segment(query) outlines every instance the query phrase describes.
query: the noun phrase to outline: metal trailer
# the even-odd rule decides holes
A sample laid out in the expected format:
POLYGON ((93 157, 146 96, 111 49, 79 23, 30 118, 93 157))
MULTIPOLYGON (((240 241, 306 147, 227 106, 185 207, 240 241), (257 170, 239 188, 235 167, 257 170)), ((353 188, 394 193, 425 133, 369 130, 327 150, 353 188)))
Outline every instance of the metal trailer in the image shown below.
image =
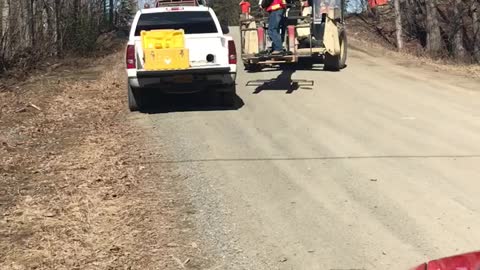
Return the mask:
POLYGON ((267 43, 268 18, 264 17, 260 18, 242 18, 240 22, 241 44, 242 51, 241 55, 245 68, 250 71, 258 71, 265 67, 280 64, 284 64, 297 63, 301 58, 313 63, 324 62, 324 70, 337 71, 346 66, 347 50, 347 38, 344 19, 344 5, 345 0, 291 0, 287 2, 286 20, 286 26, 284 30, 284 45, 286 49, 285 54, 279 55, 270 55, 267 43), (307 13, 305 9, 308 8, 307 13))

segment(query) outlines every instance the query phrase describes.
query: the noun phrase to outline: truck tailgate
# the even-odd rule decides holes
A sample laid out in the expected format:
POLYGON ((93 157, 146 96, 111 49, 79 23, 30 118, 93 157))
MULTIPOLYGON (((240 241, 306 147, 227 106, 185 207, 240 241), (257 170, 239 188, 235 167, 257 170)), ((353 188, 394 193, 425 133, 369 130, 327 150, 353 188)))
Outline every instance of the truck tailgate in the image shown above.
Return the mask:
MULTIPOLYGON (((228 41, 224 36, 217 34, 197 34, 195 35, 185 35, 185 46, 189 51, 190 66, 193 68, 202 67, 228 67, 228 41), (207 58, 208 54, 209 55, 213 56, 213 61, 208 63, 207 58)), ((135 40, 135 45, 137 57, 137 66, 139 71, 144 69, 144 53, 141 40, 139 38, 135 40)))
POLYGON ((225 37, 217 34, 203 34, 201 35, 186 35, 186 46, 190 52, 190 66, 195 67, 209 65, 228 66, 228 43, 225 37), (207 60, 207 55, 213 55, 214 61, 209 63, 207 60))

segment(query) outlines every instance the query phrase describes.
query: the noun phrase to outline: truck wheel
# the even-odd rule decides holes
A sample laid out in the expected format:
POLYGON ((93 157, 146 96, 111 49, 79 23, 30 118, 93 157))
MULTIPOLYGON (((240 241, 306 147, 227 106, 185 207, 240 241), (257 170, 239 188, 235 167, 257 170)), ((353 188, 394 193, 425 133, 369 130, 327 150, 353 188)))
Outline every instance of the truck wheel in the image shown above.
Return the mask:
POLYGON ((230 107, 234 106, 235 102, 236 94, 236 86, 234 85, 227 88, 227 91, 223 92, 220 92, 220 98, 221 106, 230 107))
POLYGON ((129 85, 128 86, 128 105, 129 109, 131 112, 138 111, 141 107, 141 94, 139 89, 133 88, 129 85))

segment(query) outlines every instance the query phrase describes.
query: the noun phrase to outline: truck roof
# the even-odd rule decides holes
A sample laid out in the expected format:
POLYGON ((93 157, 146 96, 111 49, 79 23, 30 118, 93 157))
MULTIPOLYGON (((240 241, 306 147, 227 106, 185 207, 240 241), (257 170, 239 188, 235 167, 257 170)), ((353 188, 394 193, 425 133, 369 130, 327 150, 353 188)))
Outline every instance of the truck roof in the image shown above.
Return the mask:
POLYGON ((172 12, 191 11, 209 11, 210 9, 209 7, 201 6, 177 6, 173 7, 169 6, 171 7, 162 7, 154 8, 142 9, 139 11, 143 14, 155 13, 168 12, 172 12))
POLYGON ((156 0, 155 7, 174 6, 197 6, 202 4, 203 5, 205 1, 199 0, 156 0))

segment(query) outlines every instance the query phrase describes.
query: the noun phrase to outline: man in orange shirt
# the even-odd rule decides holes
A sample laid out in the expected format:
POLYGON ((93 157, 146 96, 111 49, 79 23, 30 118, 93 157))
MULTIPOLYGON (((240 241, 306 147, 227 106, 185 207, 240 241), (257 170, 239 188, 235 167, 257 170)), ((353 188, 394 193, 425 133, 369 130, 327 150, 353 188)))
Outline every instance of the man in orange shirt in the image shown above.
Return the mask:
POLYGON ((285 22, 286 4, 286 0, 273 0, 268 7, 264 9, 269 13, 268 24, 268 33, 272 42, 272 50, 271 55, 281 55, 284 51, 283 42, 285 31, 285 22))

